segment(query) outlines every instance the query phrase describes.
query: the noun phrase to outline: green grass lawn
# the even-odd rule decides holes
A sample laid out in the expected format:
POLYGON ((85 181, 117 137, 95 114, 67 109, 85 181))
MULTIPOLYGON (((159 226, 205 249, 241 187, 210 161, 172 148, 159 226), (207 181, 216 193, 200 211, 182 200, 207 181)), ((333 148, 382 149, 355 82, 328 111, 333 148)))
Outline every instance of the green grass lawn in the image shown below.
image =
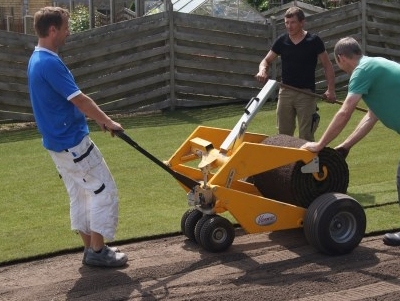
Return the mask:
MULTIPOLYGON (((1 168, 0 173, 2 184, 1 188, 0 235, 1 247, 0 264, 22 258, 29 258, 66 250, 74 250, 81 247, 81 241, 79 236, 70 231, 69 216, 69 203, 66 191, 47 152, 42 148, 40 136, 34 128, 0 133, 1 168)), ((120 204, 120 220, 116 240, 121 243, 180 231, 180 220, 183 213, 188 209, 185 192, 172 176, 120 139, 111 137, 106 133, 100 132, 95 124, 91 124, 91 136, 102 152, 113 174, 119 188, 120 204)), ((352 150, 347 160, 350 171, 350 179, 348 194, 356 199, 365 207, 367 216, 367 233, 372 233, 399 228, 400 224, 400 213, 398 204, 395 179, 399 153, 398 135, 379 123, 371 133, 352 150)), ((243 113, 244 104, 209 108, 179 110, 174 112, 164 112, 118 119, 132 138, 141 146, 160 160, 167 160, 198 125, 232 129, 243 113)), ((255 117, 247 131, 275 136, 275 103, 267 103, 255 117)), ((333 104, 319 103, 321 122, 317 134, 318 138, 322 133, 339 107, 333 104)), ((343 134, 330 146, 335 147, 354 127, 365 113, 356 111, 350 124, 343 134)))

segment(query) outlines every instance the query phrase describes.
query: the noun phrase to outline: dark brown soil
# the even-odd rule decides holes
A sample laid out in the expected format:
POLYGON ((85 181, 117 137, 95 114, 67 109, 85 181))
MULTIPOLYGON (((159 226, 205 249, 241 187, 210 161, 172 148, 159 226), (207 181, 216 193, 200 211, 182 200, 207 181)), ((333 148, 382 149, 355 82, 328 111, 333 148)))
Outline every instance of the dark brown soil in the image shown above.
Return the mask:
POLYGON ((237 235, 233 244, 228 251, 221 253, 208 253, 183 236, 178 236, 118 246, 129 255, 128 265, 118 269, 95 268, 81 265, 82 253, 69 254, 36 261, 0 267, 0 300, 168 300, 299 300, 305 301, 393 300, 400 300, 400 248, 386 246, 382 243, 381 236, 364 238, 360 245, 350 254, 339 256, 327 256, 318 252, 306 242, 301 229, 262 234, 247 235, 237 228, 237 235))

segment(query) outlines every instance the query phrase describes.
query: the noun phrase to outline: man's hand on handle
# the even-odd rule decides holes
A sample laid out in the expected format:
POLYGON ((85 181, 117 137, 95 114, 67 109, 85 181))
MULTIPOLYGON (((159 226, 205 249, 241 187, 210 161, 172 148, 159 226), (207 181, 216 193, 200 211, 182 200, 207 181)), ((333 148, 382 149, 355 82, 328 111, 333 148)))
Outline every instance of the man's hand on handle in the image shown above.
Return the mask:
POLYGON ((327 90, 323 95, 324 98, 327 102, 332 103, 336 103, 336 99, 337 100, 335 91, 333 91, 327 90))
POLYGON ((110 119, 110 120, 105 123, 99 123, 97 122, 100 127, 103 131, 104 132, 109 131, 112 137, 116 136, 115 135, 114 132, 117 131, 124 131, 123 127, 118 123, 110 119))
POLYGON ((312 152, 316 153, 322 150, 324 148, 317 142, 306 142, 305 144, 301 146, 301 149, 306 149, 312 152))

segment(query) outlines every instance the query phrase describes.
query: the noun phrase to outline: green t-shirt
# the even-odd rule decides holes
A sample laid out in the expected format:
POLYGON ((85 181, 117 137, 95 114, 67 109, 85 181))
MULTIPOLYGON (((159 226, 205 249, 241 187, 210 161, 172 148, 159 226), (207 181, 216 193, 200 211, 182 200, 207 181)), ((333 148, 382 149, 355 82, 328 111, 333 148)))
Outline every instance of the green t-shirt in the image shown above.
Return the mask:
POLYGON ((400 134, 400 64, 390 60, 380 57, 373 57, 363 56, 360 60, 358 65, 354 70, 350 78, 348 90, 350 94, 362 94, 362 98, 369 108, 378 118, 384 125, 400 134))

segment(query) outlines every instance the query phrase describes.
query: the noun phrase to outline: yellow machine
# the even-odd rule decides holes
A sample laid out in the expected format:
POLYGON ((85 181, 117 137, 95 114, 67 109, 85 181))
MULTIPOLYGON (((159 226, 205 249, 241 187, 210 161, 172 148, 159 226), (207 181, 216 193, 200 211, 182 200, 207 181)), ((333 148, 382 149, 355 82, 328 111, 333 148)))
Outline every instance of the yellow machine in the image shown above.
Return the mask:
MULTIPOLYGON (((277 87, 278 82, 270 79, 257 96, 248 103, 241 118, 232 130, 199 126, 182 144, 164 165, 157 163, 175 177, 187 193, 187 200, 190 207, 182 216, 181 227, 183 234, 207 250, 213 252, 223 251, 232 245, 235 235, 234 227, 230 221, 220 214, 228 211, 247 233, 269 232, 303 227, 308 242, 322 252, 328 254, 342 254, 350 252, 359 244, 365 233, 366 221, 364 210, 356 200, 342 192, 331 191, 323 185, 329 176, 341 176, 330 173, 330 165, 321 164, 319 154, 313 153, 304 149, 262 144, 267 135, 246 132, 247 126, 257 112, 277 87), (254 175, 261 174, 294 163, 301 164, 301 173, 311 178, 321 193, 315 199, 307 201, 305 206, 294 205, 286 200, 273 199, 263 195, 250 179, 254 175)), ((144 154, 154 161, 158 161, 147 152, 144 154)))

